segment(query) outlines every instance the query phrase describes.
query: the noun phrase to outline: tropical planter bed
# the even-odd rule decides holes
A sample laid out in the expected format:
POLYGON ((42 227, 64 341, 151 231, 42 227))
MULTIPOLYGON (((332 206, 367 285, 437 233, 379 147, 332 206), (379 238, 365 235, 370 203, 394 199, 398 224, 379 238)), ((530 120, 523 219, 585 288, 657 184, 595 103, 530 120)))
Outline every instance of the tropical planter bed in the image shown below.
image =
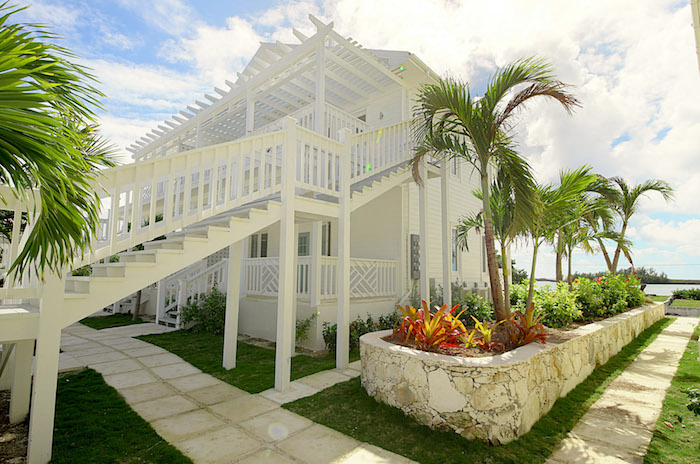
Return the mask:
POLYGON ((571 330, 571 339, 558 343, 532 343, 505 353, 482 357, 451 356, 423 351, 389 342, 383 339, 391 334, 389 330, 365 334, 360 340, 362 367, 362 384, 368 394, 376 399, 399 409, 420 423, 436 429, 451 430, 469 439, 476 438, 496 444, 508 443, 528 432, 535 422, 550 410, 557 398, 565 395, 588 376, 597 366, 606 362, 645 329, 664 317, 664 303, 653 303, 571 330))

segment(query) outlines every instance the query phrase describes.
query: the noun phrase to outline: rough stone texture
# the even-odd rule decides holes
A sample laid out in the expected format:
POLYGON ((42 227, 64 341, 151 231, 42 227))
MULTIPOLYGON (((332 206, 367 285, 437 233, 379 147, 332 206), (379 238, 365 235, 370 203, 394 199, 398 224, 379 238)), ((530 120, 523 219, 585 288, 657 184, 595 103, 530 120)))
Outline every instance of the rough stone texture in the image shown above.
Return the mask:
POLYGON ((361 338, 362 384, 370 396, 399 409, 423 424, 436 429, 453 430, 466 438, 487 440, 494 444, 507 443, 528 432, 536 421, 550 410, 557 398, 564 396, 589 375, 597 366, 605 363, 644 330, 664 317, 664 303, 659 303, 631 310, 599 322, 588 324, 575 330, 576 337, 558 345, 531 344, 503 354, 480 358, 461 358, 425 352, 389 343, 382 340, 390 331, 368 333, 361 338))

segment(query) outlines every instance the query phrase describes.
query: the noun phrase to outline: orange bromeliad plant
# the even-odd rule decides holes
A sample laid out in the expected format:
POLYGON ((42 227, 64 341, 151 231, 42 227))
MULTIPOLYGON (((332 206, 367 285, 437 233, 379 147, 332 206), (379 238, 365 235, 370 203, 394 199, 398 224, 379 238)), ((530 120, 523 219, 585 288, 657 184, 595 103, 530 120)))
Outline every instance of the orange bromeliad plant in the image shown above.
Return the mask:
POLYGON ((546 336, 544 331, 544 327, 541 321, 544 315, 542 314, 536 315, 535 312, 534 303, 532 302, 524 314, 518 310, 513 314, 520 320, 516 320, 513 316, 512 321, 518 331, 514 335, 514 343, 518 346, 523 346, 535 341, 542 343, 546 343, 546 336))
POLYGON ((409 305, 403 307, 399 305, 398 308, 403 316, 394 331, 395 335, 402 335, 406 344, 413 338, 418 348, 429 351, 434 351, 442 347, 459 346, 458 342, 466 335, 466 329, 458 317, 463 313, 453 314, 460 305, 455 305, 452 309, 446 304, 434 312, 430 311, 428 302, 422 299, 422 308, 416 309, 409 305))
POLYGON ((474 339, 475 344, 483 349, 488 351, 497 350, 502 350, 505 348, 503 343, 492 340, 492 338, 496 328, 501 324, 507 321, 507 319, 496 322, 492 327, 488 328, 488 323, 485 319, 482 323, 472 315, 472 318, 475 322, 475 330, 480 334, 479 338, 474 339))

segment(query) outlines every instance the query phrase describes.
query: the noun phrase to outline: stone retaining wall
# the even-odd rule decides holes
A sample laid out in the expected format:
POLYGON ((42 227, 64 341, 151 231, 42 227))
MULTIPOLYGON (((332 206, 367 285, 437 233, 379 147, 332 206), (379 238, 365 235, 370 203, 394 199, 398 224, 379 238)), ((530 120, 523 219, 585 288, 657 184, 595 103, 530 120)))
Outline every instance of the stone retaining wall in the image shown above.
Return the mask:
POLYGON ((528 432, 534 423, 551 409, 557 398, 565 395, 588 376, 595 367, 606 362, 645 329, 664 317, 664 304, 658 303, 631 310, 599 322, 588 324, 573 331, 577 337, 557 345, 534 343, 503 354, 480 358, 462 358, 426 352, 389 343, 381 339, 392 331, 373 332, 361 337, 362 383, 369 395, 380 401, 400 409, 420 423, 436 429, 453 430, 466 438, 487 440, 494 444, 505 444, 528 432))

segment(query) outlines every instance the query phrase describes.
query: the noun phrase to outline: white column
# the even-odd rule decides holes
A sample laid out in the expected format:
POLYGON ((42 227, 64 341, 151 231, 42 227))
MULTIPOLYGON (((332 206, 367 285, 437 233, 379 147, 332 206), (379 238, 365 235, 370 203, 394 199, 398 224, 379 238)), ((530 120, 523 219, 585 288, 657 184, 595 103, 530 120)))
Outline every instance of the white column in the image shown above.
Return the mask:
POLYGON ((314 131, 323 135, 329 135, 324 132, 325 94, 325 40, 317 44, 316 51, 315 94, 314 109, 314 131))
POLYGON ((340 196, 339 200, 340 208, 338 223, 338 254, 337 277, 337 331, 336 354, 336 368, 346 368, 349 364, 349 336, 350 314, 350 193, 350 153, 351 131, 348 127, 340 130, 340 140, 345 146, 340 159, 341 167, 340 196))
POLYGON ((280 225, 280 255, 278 293, 277 328, 275 368, 275 388, 279 391, 285 391, 289 389, 291 372, 291 348, 290 338, 293 328, 293 306, 296 295, 294 283, 296 247, 294 233, 296 166, 296 122, 292 117, 285 120, 286 129, 282 165, 283 176, 281 198, 282 207, 280 225))
POLYGON ((442 264, 443 290, 444 302, 450 306, 452 301, 451 290, 451 286, 452 278, 451 274, 452 266, 452 240, 449 219, 449 181, 450 173, 449 166, 450 160, 446 158, 441 161, 441 209, 442 257, 442 264))
POLYGON ((322 239, 321 241, 322 225, 321 221, 314 221, 312 224, 312 228, 310 236, 310 244, 311 258, 309 274, 310 274, 309 282, 310 304, 313 310, 316 310, 320 304, 320 294, 321 274, 320 269, 322 248, 321 250, 322 239))
POLYGON ((61 328, 61 322, 60 317, 63 310, 64 300, 64 281, 51 274, 44 283, 40 307, 40 313, 36 351, 36 369, 33 380, 32 399, 32 404, 29 423, 28 464, 45 464, 50 460, 51 456, 54 422, 61 328))
POLYGON ((300 275, 299 277, 298 249, 299 226, 295 222, 294 229, 294 260, 293 264, 294 274, 294 295, 292 309, 292 331, 290 339, 290 348, 292 355, 295 353, 296 345, 296 331, 297 309, 299 282, 300 275))
POLYGON ((246 134, 250 134, 254 131, 255 121, 255 100, 253 94, 249 91, 246 98, 246 114, 245 118, 246 128, 246 134))
POLYGON ((225 323, 224 333, 223 366, 226 369, 236 368, 237 339, 238 331, 238 323, 240 296, 240 288, 241 280, 240 276, 241 266, 241 240, 229 246, 229 255, 226 274, 227 288, 225 323))
POLYGON ((34 350, 34 339, 16 341, 14 356, 14 366, 9 413, 9 422, 14 424, 24 421, 29 411, 32 373, 32 366, 34 350))
POLYGON ((430 288, 428 272, 428 251, 427 244, 428 222, 427 218, 428 204, 428 176, 427 169, 425 165, 425 161, 422 161, 419 170, 422 182, 419 186, 419 223, 420 245, 420 284, 419 288, 421 298, 430 301, 430 288))

